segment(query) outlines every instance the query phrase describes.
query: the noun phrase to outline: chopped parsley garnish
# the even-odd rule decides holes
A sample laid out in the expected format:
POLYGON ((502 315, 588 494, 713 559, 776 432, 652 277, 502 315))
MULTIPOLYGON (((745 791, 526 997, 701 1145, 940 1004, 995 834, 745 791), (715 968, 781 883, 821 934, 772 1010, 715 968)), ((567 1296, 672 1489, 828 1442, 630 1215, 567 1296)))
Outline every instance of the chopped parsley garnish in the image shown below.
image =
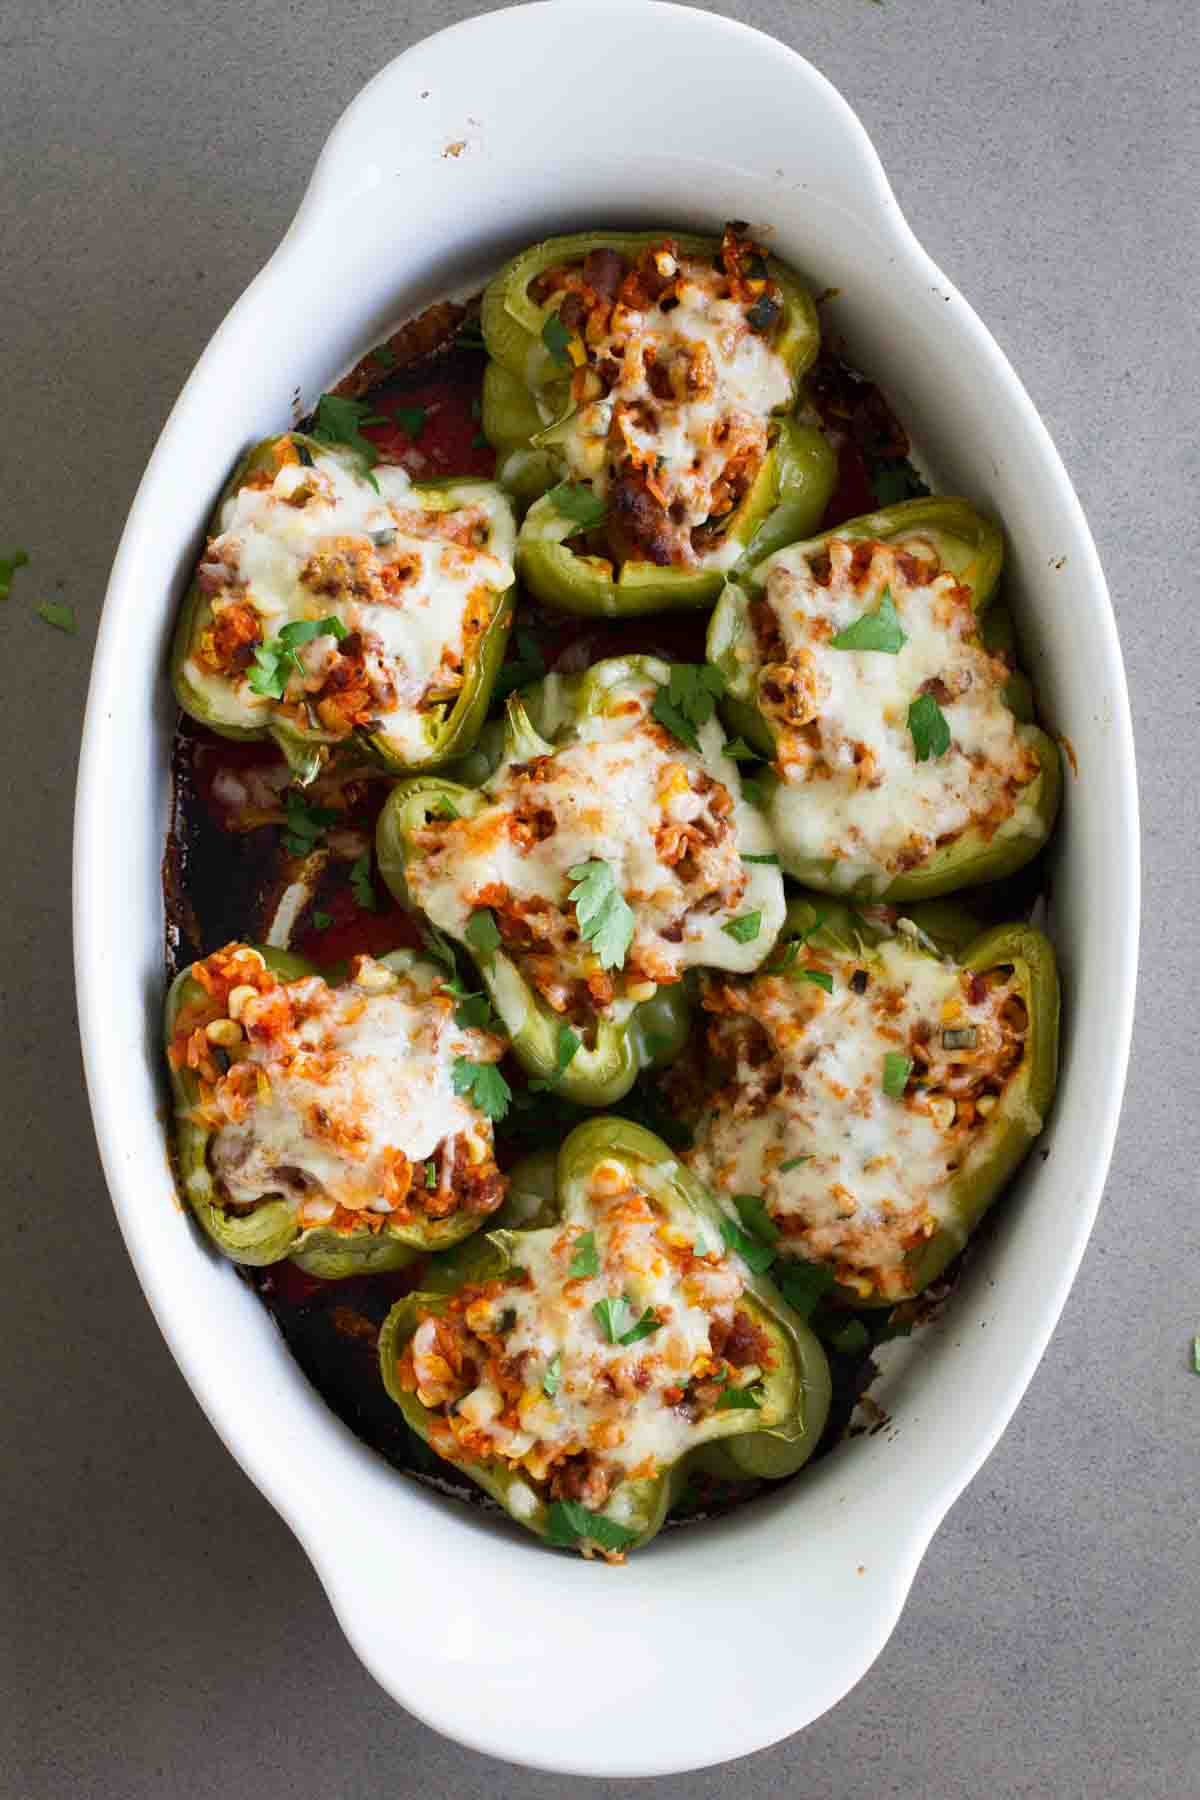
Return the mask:
POLYGON ((6 600, 10 595, 12 581, 17 570, 29 564, 29 554, 22 548, 17 548, 0 557, 0 601, 6 600))
POLYGON ((76 635, 77 627, 73 606, 59 602, 43 602, 33 609, 44 622, 68 635, 76 635))
POLYGON ((727 1217, 720 1221, 721 1236, 727 1249, 740 1255, 750 1269, 756 1273, 764 1273, 775 1260, 775 1251, 772 1245, 762 1243, 727 1217))
POLYGON ((623 1295, 617 1299, 607 1298, 595 1303, 591 1309, 607 1343, 627 1347, 660 1329, 662 1323, 652 1307, 647 1307, 640 1318, 636 1318, 632 1305, 627 1296, 623 1295))
POLYGON ((854 1354, 867 1348, 871 1341, 870 1334, 861 1320, 853 1319, 827 1334, 825 1340, 831 1348, 844 1354, 854 1354))
POLYGON ((443 792, 435 797, 428 809, 430 816, 452 821, 459 819, 461 815, 449 795, 443 792))
POLYGON ((543 325, 541 335, 543 343, 553 360, 557 363, 568 368, 572 366, 572 359, 570 353, 571 334, 560 318, 558 310, 554 310, 547 315, 543 325))
POLYGON ((781 1259, 774 1265, 773 1278, 787 1302, 802 1319, 808 1319, 821 1299, 836 1282, 832 1269, 825 1265, 790 1259, 781 1259))
POLYGON ((759 934, 763 917, 760 909, 724 923, 721 930, 740 944, 752 942, 759 934))
POLYGON ((286 825, 283 842, 289 854, 296 857, 305 857, 320 843, 327 828, 335 822, 339 816, 336 810, 308 804, 296 789, 289 789, 285 797, 286 825))
POLYGON ((493 703, 503 699, 513 691, 543 678, 546 672, 545 663, 540 648, 531 633, 519 628, 515 634, 516 654, 504 662, 500 669, 493 691, 493 703))
POLYGON ((569 520, 580 530, 587 530, 598 526, 607 516, 607 504, 585 483, 562 482, 549 490, 546 497, 560 514, 569 520))
POLYGON ((747 744, 743 738, 739 737, 725 744, 723 754, 735 761, 746 760, 760 760, 760 753, 747 744))
POLYGON ((906 457, 879 459, 871 469, 868 478, 874 500, 878 507, 889 507, 908 499, 926 496, 931 491, 906 457))
POLYGON ((833 974, 817 969, 806 968, 795 973, 794 979, 806 981, 818 986, 827 993, 833 993, 833 974))
POLYGON ((455 1058, 452 1070, 453 1091, 459 1096, 470 1094, 476 1107, 493 1120, 502 1120, 507 1112, 513 1095, 505 1078, 493 1064, 478 1062, 460 1055, 455 1058))
POLYGON ((333 615, 317 620, 296 620, 282 626, 277 637, 257 646, 254 651, 255 665, 250 671, 247 679, 251 691, 262 696, 282 698, 293 668, 303 675, 303 669, 298 653, 301 646, 321 636, 331 636, 340 641, 348 635, 346 627, 333 615))
POLYGON ((432 1161, 427 1161, 425 1165, 424 1185, 427 1191, 437 1188, 438 1176, 436 1164, 432 1161))
POLYGON ((811 1152, 791 1157, 779 1166, 779 1173, 784 1174, 792 1171, 813 1158, 811 1152))
POLYGON ((764 1396, 761 1384, 757 1383, 747 1387, 738 1387, 728 1386, 723 1389, 716 1403, 716 1410, 745 1409, 761 1409, 764 1396))
POLYGON ((865 613, 831 640, 832 648, 850 651, 867 651, 898 655, 907 639, 899 620, 890 591, 885 588, 878 607, 875 611, 865 613))
POLYGON ((773 1245, 777 1243, 780 1233, 760 1196, 753 1194, 739 1194, 732 1197, 743 1227, 755 1238, 764 1244, 773 1245))
POLYGON ((726 682, 722 672, 713 665, 680 663, 671 666, 668 686, 658 688, 651 710, 652 717, 684 744, 697 751, 700 747, 697 730, 713 717, 717 700, 725 691, 726 682))
POLYGON ((323 931, 329 928, 333 922, 333 915, 326 911, 318 909, 312 913, 312 926, 318 931, 323 931))
POLYGON ((543 1394, 548 1398, 553 1399, 558 1394, 561 1378, 562 1356, 557 1351, 547 1364, 543 1374, 542 1385, 543 1394))
POLYGON ((760 781, 744 777, 741 783, 742 794, 748 803, 760 809, 764 806, 765 801, 764 790, 760 781))
POLYGON ((356 905, 362 910, 374 913, 378 910, 378 900, 371 881, 371 854, 366 850, 353 864, 350 871, 350 883, 356 905))
POLYGON ((421 929, 421 941, 427 955, 434 961, 448 969, 452 977, 455 976, 457 967, 454 947, 450 940, 434 926, 427 924, 421 929))
POLYGON ((415 440, 422 434, 427 418, 427 409, 421 406, 397 406, 392 415, 396 425, 411 440, 415 440))
POLYGON ((570 867, 567 874, 573 883, 569 897, 574 904, 581 933, 591 944, 603 969, 622 968, 636 926, 634 914, 618 888, 610 866, 599 859, 570 867))
POLYGON ((589 1277, 598 1274, 600 1266, 599 1256, 593 1231, 587 1231, 576 1238, 574 1253, 568 1271, 569 1279, 589 1277))
POLYGON ((529 1088, 534 1092, 552 1089, 559 1078, 563 1075, 580 1048, 582 1040, 567 1024, 559 1024, 556 1041, 556 1063, 552 1076, 547 1079, 534 1079, 529 1082, 529 1088))
POLYGON ((378 452, 373 442, 362 435, 362 426, 385 424, 389 422, 385 416, 372 411, 367 402, 327 393, 320 396, 311 435, 319 442, 332 445, 343 444, 354 450, 362 460, 364 477, 378 493, 378 483, 371 472, 378 460, 378 452))
POLYGON ((754 854, 742 853, 740 860, 744 863, 756 865, 779 866, 780 859, 777 853, 754 854))
MULTIPOLYGON (((496 1029, 496 1022, 489 996, 481 992, 460 994, 454 1015, 455 1022, 461 1029, 489 1031, 496 1029)), ((457 987, 456 983, 447 985, 457 987)))
POLYGON ((912 1060, 899 1052, 887 1052, 884 1057, 882 1081, 883 1092, 890 1098, 903 1098, 913 1066, 912 1060))
POLYGON ((951 736, 949 725, 934 695, 928 692, 919 695, 910 705, 907 717, 908 728, 912 737, 916 762, 921 762, 942 756, 950 746, 951 736))
POLYGON ((546 1539, 556 1547, 573 1548, 584 1542, 594 1543, 605 1552, 621 1552, 637 1540, 637 1531, 622 1525, 605 1515, 593 1512, 575 1500, 556 1500, 546 1509, 546 1539))
POLYGON ((463 934, 465 943, 480 956, 490 956, 501 944, 501 934, 491 909, 476 909, 470 916, 463 934))

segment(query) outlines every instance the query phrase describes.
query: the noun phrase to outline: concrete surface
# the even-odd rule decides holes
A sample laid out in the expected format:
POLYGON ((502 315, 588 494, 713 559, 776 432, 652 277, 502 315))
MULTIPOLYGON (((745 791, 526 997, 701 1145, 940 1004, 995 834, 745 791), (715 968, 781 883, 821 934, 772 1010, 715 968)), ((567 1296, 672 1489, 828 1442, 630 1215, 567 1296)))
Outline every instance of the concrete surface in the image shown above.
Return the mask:
MULTIPOLYGON (((7 1798, 454 1796, 456 1800, 628 1790, 528 1774, 448 1745, 388 1703, 348 1652, 301 1550, 226 1454, 176 1373, 125 1259, 96 1162, 76 1054, 69 959, 68 855, 75 749, 96 616, 125 511, 165 414, 202 345, 284 230, 325 133, 363 81, 387 58, 472 5, 360 0, 339 8, 225 0, 0 0, 3 470, 0 549, 23 543, 34 558, 0 614, 8 765, 0 871, 6 1022, 0 1041, 8 1170, 0 1225, 4 1253, 3 1682, 0 1794, 7 1798), (31 603, 56 597, 77 609, 76 640, 42 625, 31 603)), ((1200 1380, 1186 1366, 1190 1334, 1200 1328, 1199 1134, 1195 1040, 1198 783, 1172 767, 1197 741, 1197 257, 1195 186, 1200 38, 1186 0, 747 0, 722 9, 779 35, 813 59, 861 110, 916 231, 988 322, 1024 377, 1077 483, 1113 587, 1132 686, 1145 811, 1147 930, 1132 1078, 1106 1206, 1062 1324, 1015 1423, 935 1540, 891 1644, 854 1694, 801 1737, 726 1769, 654 1784, 664 1800, 725 1795, 926 1800, 1190 1796, 1200 1791, 1194 1639, 1200 1601, 1196 1513, 1200 1380)), ((719 1656, 697 1691, 719 1694, 719 1656)))

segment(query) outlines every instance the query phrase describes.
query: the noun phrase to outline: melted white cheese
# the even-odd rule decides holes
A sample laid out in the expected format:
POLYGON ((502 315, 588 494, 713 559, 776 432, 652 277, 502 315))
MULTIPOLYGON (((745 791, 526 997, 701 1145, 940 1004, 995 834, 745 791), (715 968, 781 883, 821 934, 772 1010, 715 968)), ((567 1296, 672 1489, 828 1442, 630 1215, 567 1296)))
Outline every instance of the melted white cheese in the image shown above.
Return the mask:
POLYGON ((399 1150, 414 1165, 460 1134, 468 1133, 490 1147, 491 1124, 452 1087, 454 1057, 493 1060, 500 1050, 495 1040, 456 1027, 447 1000, 432 998, 430 982, 403 977, 389 991, 366 993, 352 985, 331 989, 317 976, 286 984, 288 998, 306 1017, 284 1034, 269 1029, 280 1005, 277 989, 247 1003, 240 1018, 248 1040, 248 1060, 261 1069, 267 1081, 242 1118, 231 1119, 213 1130, 210 1165, 234 1204, 247 1205, 282 1192, 295 1198, 304 1224, 330 1217, 337 1205, 352 1211, 390 1211, 384 1190, 391 1154, 399 1150), (304 1181, 280 1177, 279 1170, 298 1171, 304 1181))
POLYGON ((733 1085, 736 1097, 707 1108, 687 1161, 714 1191, 727 1195, 757 1193, 783 1229, 783 1246, 809 1259, 863 1267, 896 1265, 904 1255, 902 1237, 947 1220, 948 1182, 969 1154, 969 1146, 937 1122, 923 1097, 892 1098, 883 1091, 883 1070, 887 1053, 905 1054, 915 1027, 928 1023, 936 1046, 945 1027, 976 1029, 972 1050, 935 1051, 935 1066, 987 1059, 1001 1041, 994 997, 972 1005, 960 970, 894 941, 863 957, 819 956, 833 974, 833 993, 789 975, 758 976, 747 991, 747 1011, 765 1030, 783 1076, 780 1091, 763 1094, 761 1062, 741 1060, 733 1085), (868 989, 859 995, 848 984, 856 969, 868 970, 868 989))
POLYGON ((738 972, 756 968, 770 951, 782 923, 784 904, 781 874, 774 866, 742 862, 743 855, 769 855, 774 850, 760 814, 741 800, 737 766, 723 754, 724 737, 714 719, 698 729, 699 755, 672 738, 664 747, 648 720, 656 684, 637 680, 610 690, 609 711, 582 716, 569 728, 555 752, 547 781, 520 785, 510 759, 484 785, 484 811, 437 829, 442 842, 409 863, 408 880, 415 900, 441 929, 461 938, 482 891, 499 882, 518 900, 546 900, 559 912, 558 953, 564 978, 596 967, 587 942, 576 936, 569 869, 592 860, 605 861, 636 918, 628 959, 653 980, 673 979, 690 967, 702 965, 738 972), (721 842, 698 851, 696 860, 715 890, 736 895, 731 903, 693 911, 696 885, 662 860, 655 836, 702 816, 708 799, 691 784, 706 772, 734 796, 733 829, 721 842), (552 814, 555 830, 539 843, 519 842, 508 830, 518 792, 552 814), (762 918, 755 937, 740 943, 724 927, 756 911, 762 918), (683 935, 677 944, 660 935, 683 917, 683 935), (564 928, 576 941, 561 941, 564 928))
POLYGON ((930 559, 931 547, 921 542, 876 546, 870 571, 862 582, 850 581, 851 545, 835 539, 829 545, 833 579, 821 587, 800 550, 781 552, 769 562, 765 595, 792 664, 802 670, 815 718, 818 746, 785 727, 777 739, 777 767, 784 779, 768 800, 768 818, 788 860, 835 862, 834 885, 883 890, 898 871, 925 861, 939 843, 985 818, 994 826, 1016 814, 1015 825, 1038 829, 1032 810, 1015 793, 1037 770, 1002 695, 1009 671, 974 641, 975 621, 968 600, 948 574, 911 584, 896 561, 899 549, 930 559), (928 681, 941 680, 951 697, 940 702, 952 738, 947 752, 918 762, 908 721, 909 708, 928 681), (833 648, 830 640, 877 607, 889 592, 906 639, 898 654, 833 648))
MULTIPOLYGON (((230 572, 229 586, 214 597, 214 614, 229 600, 248 603, 261 616, 263 641, 270 641, 289 622, 336 616, 347 630, 364 634, 366 668, 381 699, 375 714, 399 752, 419 761, 429 750, 428 724, 418 705, 447 657, 458 662, 464 651, 464 617, 473 592, 480 587, 497 596, 513 581, 511 517, 500 494, 474 502, 488 531, 488 547, 464 547, 404 529, 405 514, 437 511, 416 491, 404 469, 379 463, 374 470, 375 491, 353 453, 331 449, 314 457, 314 467, 286 464, 268 487, 243 487, 227 499, 220 513, 218 535, 208 543, 203 562, 230 572), (378 576, 393 566, 412 571, 392 599, 343 598, 319 591, 301 577, 312 559, 342 549, 368 557, 367 567, 378 576)), ((191 655, 185 666, 187 679, 203 696, 217 722, 251 727, 268 723, 277 703, 252 691, 245 675, 213 674, 191 655)), ((316 677, 337 646, 333 636, 313 640, 301 653, 306 673, 316 677)))

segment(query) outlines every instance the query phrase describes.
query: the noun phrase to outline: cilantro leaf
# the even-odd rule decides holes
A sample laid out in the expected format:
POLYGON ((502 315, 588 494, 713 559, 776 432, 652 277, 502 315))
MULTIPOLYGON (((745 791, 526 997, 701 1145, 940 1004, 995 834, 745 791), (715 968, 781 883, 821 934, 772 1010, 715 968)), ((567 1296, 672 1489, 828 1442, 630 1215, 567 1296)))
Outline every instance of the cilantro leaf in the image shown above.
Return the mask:
POLYGON ((561 1379, 562 1355, 557 1351, 547 1364, 543 1374, 542 1387, 543 1394, 548 1398, 553 1399, 558 1393, 561 1379))
POLYGON ((434 926, 427 924, 421 929, 421 939, 422 945, 430 959, 448 969, 453 978, 456 974, 457 967, 454 946, 447 937, 434 926))
POLYGON ((907 499, 927 496, 931 491, 907 457, 879 459, 870 471, 868 478, 875 504, 879 507, 889 507, 907 499))
POLYGON ((779 1166, 779 1174, 788 1173, 812 1159, 812 1153, 804 1153, 788 1159, 779 1166))
POLYGON ((0 555, 0 601, 6 600, 9 596, 12 582, 17 569, 28 565, 30 560, 27 552, 22 548, 16 548, 5 555, 0 555))
POLYGON ((713 716, 717 700, 725 691, 725 676, 713 664, 672 664, 667 686, 658 688, 651 710, 652 716, 684 744, 693 749, 700 749, 697 728, 707 724, 713 716))
POLYGON ((556 1043, 556 1062, 553 1074, 549 1079, 532 1079, 528 1085, 532 1091, 543 1091, 552 1089, 557 1080, 563 1075, 580 1048, 581 1041, 578 1035, 564 1022, 558 1028, 556 1043))
POLYGON ((909 705, 907 723, 913 742, 915 758, 917 762, 939 757, 948 750, 951 740, 949 725, 934 695, 928 692, 920 695, 909 705))
POLYGON ((319 442, 332 445, 343 444, 354 450, 362 460, 364 477, 378 493, 378 483, 371 472, 378 461, 378 452, 373 442, 362 435, 363 425, 388 423, 383 415, 373 412, 367 402, 325 392, 319 398, 311 435, 319 442))
POLYGON ((777 853, 750 854, 742 852, 740 860, 745 864, 772 866, 779 867, 780 859, 777 853))
POLYGON ((487 1031, 495 1030, 497 1024, 490 999, 486 994, 480 992, 464 994, 455 1009, 454 1016, 455 1022, 460 1028, 487 1031))
POLYGON ((312 913, 311 920, 313 927, 318 931, 323 931, 329 928, 333 922, 333 915, 326 911, 318 909, 312 913))
POLYGON ((738 1253, 754 1273, 764 1273, 776 1259, 773 1246, 759 1242, 730 1219, 724 1217, 720 1222, 721 1235, 727 1250, 738 1253))
POLYGON ((760 753, 747 744, 743 738, 739 737, 725 744, 723 754, 735 761, 748 760, 761 760, 760 753))
POLYGON ((477 909, 470 915, 463 936, 467 945, 481 956, 490 956, 501 944, 501 934, 495 920, 494 914, 488 909, 477 909))
POLYGON ((892 1098, 898 1099, 903 1097, 913 1066, 912 1060, 899 1052, 886 1052, 883 1064, 882 1087, 884 1094, 892 1098))
POLYGON ((1194 1373, 1200 1374, 1200 1334, 1192 1337, 1191 1354, 1191 1366, 1194 1373))
POLYGON ((493 688, 493 704, 507 697, 511 692, 543 678, 546 672, 545 662, 537 642, 529 632, 519 628, 516 633, 516 655, 505 661, 500 670, 493 688))
POLYGON ((562 321, 557 309, 548 314, 544 322, 541 333, 542 341, 553 360, 560 365, 569 368, 573 365, 569 349, 572 335, 562 321))
POLYGON ((773 1277, 787 1303, 803 1319, 808 1319, 819 1301, 835 1283, 834 1271, 826 1265, 782 1258, 775 1265, 773 1277))
POLYGON ((907 639, 899 620, 890 591, 885 588, 878 607, 875 611, 865 613, 834 637, 831 641, 832 648, 850 651, 867 651, 898 655, 907 639))
POLYGON ((430 816, 452 821, 460 818, 460 814, 453 801, 447 793, 443 792, 435 796, 428 808, 428 812, 430 816))
POLYGON ((34 611, 44 622, 68 635, 77 635, 77 626, 73 607, 68 604, 59 602, 45 602, 35 606, 34 611))
POLYGON ((806 968, 796 973, 795 979, 809 982, 819 987, 827 993, 832 994, 834 985, 832 973, 817 969, 806 968))
POLYGON ((438 1172, 436 1164, 430 1159, 425 1165, 424 1185, 426 1190, 434 1190, 438 1184, 438 1172))
POLYGON ((569 1278, 577 1278, 590 1277, 598 1274, 600 1266, 599 1256, 593 1231, 587 1231, 576 1238, 574 1252, 568 1272, 569 1278))
POLYGON ((759 809, 763 807, 765 800, 764 790, 761 782, 750 778, 743 778, 741 784, 742 796, 750 804, 759 809))
POLYGON ((335 822, 339 816, 336 810, 308 804, 296 789, 288 789, 285 798, 286 822, 284 843, 290 855, 305 857, 320 843, 327 828, 335 822))
POLYGON ((595 1543, 600 1549, 609 1552, 621 1552, 637 1540, 637 1531, 622 1525, 603 1514, 592 1512, 576 1500, 555 1500, 547 1510, 547 1540, 556 1547, 572 1548, 583 1542, 595 1543))
POLYGON ((617 886, 611 867, 604 861, 592 860, 568 868, 568 876, 573 883, 569 897, 574 904, 581 933, 591 944, 599 959, 602 969, 621 968, 634 934, 635 916, 617 886))
POLYGON ((765 1245, 774 1245, 779 1241, 780 1233, 760 1196, 752 1194, 740 1194, 732 1197, 743 1227, 756 1239, 765 1245))
POLYGON ((651 1335, 662 1327, 662 1323, 653 1307, 647 1307, 639 1319, 619 1337, 618 1344, 627 1347, 651 1335))
POLYGON ((422 434, 427 418, 427 409, 421 406, 399 406, 393 409, 392 416, 396 424, 411 440, 415 440, 422 434))
POLYGON ((339 641, 348 635, 347 629, 337 617, 328 616, 319 620, 296 620, 284 625, 276 638, 255 647, 255 666, 249 673, 248 684, 253 692, 269 697, 282 698, 292 669, 304 673, 298 652, 300 646, 320 636, 332 636, 339 641))
POLYGON ((350 882, 356 904, 362 910, 374 913, 378 910, 378 901, 371 880, 371 851, 365 851, 353 864, 350 871, 350 882))
POLYGON ((721 1393, 717 1401, 715 1410, 746 1409, 761 1409, 763 1402, 763 1392, 761 1384, 756 1384, 742 1388, 727 1386, 721 1393))
POLYGON ((493 1120, 503 1119, 507 1112, 512 1098, 512 1091, 500 1070, 490 1063, 481 1063, 460 1055, 455 1058, 452 1070, 452 1084, 456 1095, 470 1094, 475 1106, 493 1120))
POLYGON ((825 1335, 825 1341, 831 1348, 844 1354, 854 1354, 867 1348, 870 1343, 870 1335, 864 1324, 859 1319, 852 1319, 835 1330, 828 1331, 825 1335))
POLYGON ((632 1311, 627 1300, 623 1296, 618 1298, 605 1298, 595 1303, 591 1310, 605 1340, 611 1345, 621 1342, 621 1334, 628 1329, 632 1321, 632 1311))
POLYGON ((579 530, 586 530, 598 526, 607 516, 607 505, 584 483, 563 482, 550 489, 546 497, 561 515, 574 523, 579 530))
POLYGON ((753 941, 759 934, 761 928, 762 916, 761 910, 757 910, 727 922, 721 927, 722 931, 741 944, 753 941))

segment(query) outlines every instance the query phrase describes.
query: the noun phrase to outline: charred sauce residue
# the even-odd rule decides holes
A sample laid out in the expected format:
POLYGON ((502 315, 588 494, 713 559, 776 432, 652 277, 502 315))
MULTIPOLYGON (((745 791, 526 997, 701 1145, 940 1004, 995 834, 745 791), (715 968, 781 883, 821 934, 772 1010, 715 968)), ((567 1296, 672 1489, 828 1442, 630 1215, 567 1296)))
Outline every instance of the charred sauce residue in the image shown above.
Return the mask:
MULTIPOLYGON (((181 717, 171 751, 172 803, 163 871, 168 963, 171 973, 234 939, 262 941, 301 864, 285 848, 289 771, 272 743, 233 742, 181 717)), ((394 1273, 323 1282, 286 1263, 242 1272, 271 1313, 306 1377, 344 1423, 395 1466, 458 1491, 476 1505, 491 1506, 476 1487, 420 1444, 384 1391, 377 1367, 377 1333, 393 1301, 420 1284, 423 1262, 394 1273)), ((479 417, 485 354, 456 340, 478 309, 439 302, 366 355, 334 391, 368 400, 386 422, 366 428, 383 462, 400 464, 417 480, 468 476, 493 480, 496 456, 481 436, 479 417)), ((290 933, 290 946, 319 965, 421 944, 422 922, 395 902, 373 867, 374 821, 390 789, 390 779, 346 749, 303 794, 304 801, 336 815, 319 845, 323 864, 290 933), (359 903, 349 872, 366 851, 370 855, 374 909, 359 903)), ((908 439, 880 393, 837 356, 825 351, 809 375, 809 398, 839 456, 839 481, 822 529, 884 504, 879 481, 908 493, 926 491, 908 461, 908 439)), ((651 652, 676 661, 703 661, 706 618, 689 612, 606 623, 549 614, 522 598, 517 625, 535 639, 548 669, 568 672, 606 656, 651 652)), ((840 1439, 875 1369, 869 1356, 830 1355, 835 1395, 822 1449, 840 1439)), ((678 1518, 705 1516, 743 1503, 768 1484, 730 1484, 696 1473, 675 1513, 678 1518)), ((497 1132, 497 1155, 505 1167, 532 1146, 534 1115, 516 1108, 497 1132)), ((668 1136, 676 1122, 651 1088, 642 1088, 621 1109, 668 1136)), ((541 1103, 535 1131, 559 1139, 584 1114, 546 1095, 541 1103)), ((526 1093, 525 1078, 509 1061, 504 1071, 519 1096, 526 1093)))

